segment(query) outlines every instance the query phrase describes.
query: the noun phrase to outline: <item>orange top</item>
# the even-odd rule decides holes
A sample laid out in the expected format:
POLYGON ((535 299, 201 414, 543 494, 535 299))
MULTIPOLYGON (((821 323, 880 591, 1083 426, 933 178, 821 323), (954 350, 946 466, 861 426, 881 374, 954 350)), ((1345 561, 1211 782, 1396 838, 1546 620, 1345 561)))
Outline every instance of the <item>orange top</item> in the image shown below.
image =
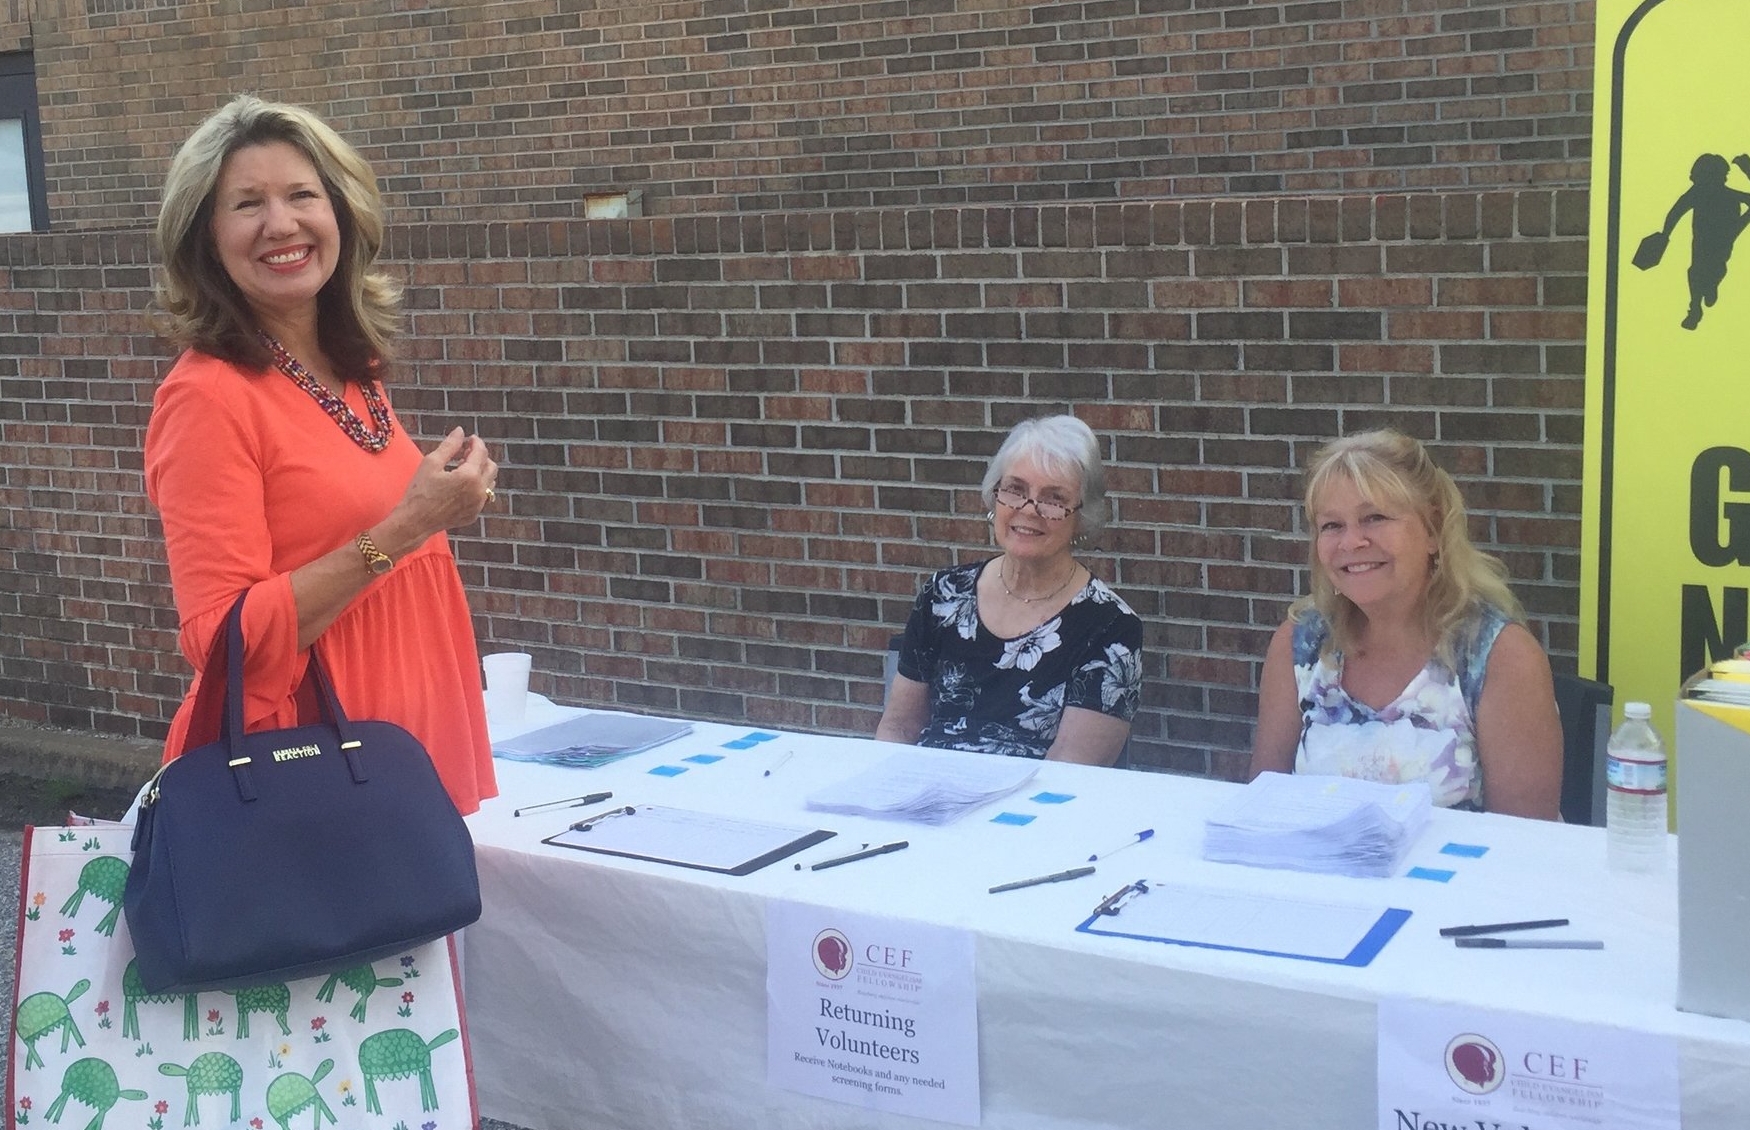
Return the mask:
MULTIPOLYGON (((400 499, 423 456, 396 419, 394 436, 383 452, 368 453, 351 440, 310 395, 275 370, 251 373, 192 350, 181 355, 157 391, 145 443, 145 487, 161 517, 180 625, 179 646, 197 673, 166 740, 166 762, 184 751, 204 666, 234 599, 248 587, 244 618, 246 733, 314 722, 295 697, 309 654, 297 648, 297 613, 289 573, 355 538, 385 517, 400 499)), ((470 613, 445 533, 439 532, 357 596, 318 639, 320 654, 348 717, 398 723, 424 745, 457 808, 466 815, 497 792, 470 613)), ((361 389, 349 382, 344 399, 360 418, 369 420, 361 389)))

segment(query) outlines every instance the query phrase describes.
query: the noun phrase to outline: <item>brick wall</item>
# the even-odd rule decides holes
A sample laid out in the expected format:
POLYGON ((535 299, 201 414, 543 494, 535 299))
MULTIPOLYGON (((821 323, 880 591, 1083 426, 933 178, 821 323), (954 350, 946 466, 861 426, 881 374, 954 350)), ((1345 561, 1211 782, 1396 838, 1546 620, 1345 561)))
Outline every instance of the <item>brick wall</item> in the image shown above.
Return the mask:
POLYGON ((827 730, 868 732, 879 708, 881 653, 924 572, 989 550, 975 483, 1005 429, 1021 416, 1073 407, 1107 443, 1117 520, 1090 560, 1150 625, 1137 762, 1231 775, 1244 763, 1258 655, 1302 577, 1297 471, 1312 446, 1338 432, 1389 421, 1428 439, 1468 490, 1477 539, 1504 555, 1558 666, 1571 667, 1576 638, 1585 238, 1593 14, 1588 0, 1125 0, 1041 5, 1010 0, 522 0, 507 2, 8 0, 0 5, 0 48, 34 52, 56 236, 0 237, 0 711, 29 721, 159 736, 185 683, 157 529, 140 492, 140 444, 152 390, 169 358, 149 329, 150 225, 168 156, 198 120, 236 90, 311 104, 359 144, 382 176, 394 226, 388 255, 409 281, 411 366, 394 396, 416 433, 474 426, 504 452, 502 501, 458 546, 484 642, 534 650, 540 687, 569 700, 827 730), (652 219, 582 221, 586 194, 640 188, 652 219))
POLYGON ((1290 195, 1585 185, 1589 144, 1592 2, 1584 0, 1105 0, 1054 4, 1004 0, 550 0, 422 2, 230 0, 34 0, 32 22, 48 155, 50 200, 58 229, 132 228, 150 222, 167 158, 193 125, 231 93, 250 91, 314 106, 360 145, 377 167, 401 223, 581 217, 586 194, 643 188, 650 213, 751 212, 1251 194, 1290 195))
MULTIPOLYGON (((1089 561, 1148 622, 1145 711, 1137 726, 1137 761, 1198 772, 1236 773, 1248 739, 1256 663, 1296 584, 1305 544, 1295 512, 1298 467, 1315 444, 1342 431, 1389 421, 1428 439, 1466 487, 1478 540, 1504 553, 1541 632, 1565 656, 1575 648, 1586 196, 1573 190, 1505 192, 803 213, 401 227, 388 250, 410 281, 410 367, 394 397, 413 429, 430 437, 458 421, 498 443, 504 456, 499 504, 459 548, 484 641, 533 650, 541 688, 570 700, 811 729, 869 732, 879 709, 881 654, 925 571, 989 551, 977 481, 1004 430, 1022 416, 1073 407, 1106 442, 1117 520, 1089 561)), ((6 239, 0 393, 0 703, 8 714, 78 727, 159 735, 183 682, 156 531, 139 494, 140 428, 163 357, 144 324, 146 242, 138 235, 6 239)))

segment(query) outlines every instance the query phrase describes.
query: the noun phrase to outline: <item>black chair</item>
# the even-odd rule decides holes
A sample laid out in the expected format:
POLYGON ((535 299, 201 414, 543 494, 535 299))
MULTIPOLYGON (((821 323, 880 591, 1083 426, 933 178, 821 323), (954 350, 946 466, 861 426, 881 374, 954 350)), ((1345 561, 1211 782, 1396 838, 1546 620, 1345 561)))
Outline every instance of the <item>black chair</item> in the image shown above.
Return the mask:
POLYGON ((1556 674, 1554 678, 1555 697, 1563 732, 1563 779, 1560 806, 1562 817, 1567 823, 1600 826, 1604 825, 1606 787, 1605 762, 1611 722, 1614 693, 1612 686, 1572 675, 1556 674))

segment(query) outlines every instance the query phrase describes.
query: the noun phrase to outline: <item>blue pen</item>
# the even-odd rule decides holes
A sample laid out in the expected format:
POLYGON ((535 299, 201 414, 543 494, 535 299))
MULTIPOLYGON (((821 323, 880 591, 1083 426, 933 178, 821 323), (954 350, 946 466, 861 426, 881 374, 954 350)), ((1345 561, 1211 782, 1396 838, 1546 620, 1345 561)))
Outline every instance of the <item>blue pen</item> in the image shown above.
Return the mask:
POLYGON ((1106 851, 1100 852, 1089 856, 1087 861, 1092 862, 1104 859, 1113 854, 1135 844, 1143 842, 1149 839, 1155 834, 1153 828, 1140 830, 1120 844, 1106 851))

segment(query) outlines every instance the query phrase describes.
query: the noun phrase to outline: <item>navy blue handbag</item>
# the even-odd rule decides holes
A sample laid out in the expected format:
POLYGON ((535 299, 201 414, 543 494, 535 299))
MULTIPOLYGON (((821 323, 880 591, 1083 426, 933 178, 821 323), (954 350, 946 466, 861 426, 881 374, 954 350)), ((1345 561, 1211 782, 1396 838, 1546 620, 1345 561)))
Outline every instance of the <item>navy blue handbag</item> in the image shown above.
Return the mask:
POLYGON ((312 646, 308 668, 323 717, 317 724, 245 735, 243 729, 242 596, 233 607, 206 673, 227 672, 219 738, 166 763, 141 803, 123 902, 142 987, 151 993, 228 988, 295 979, 343 970, 443 936, 479 918, 481 905, 471 836, 419 741, 401 727, 382 721, 349 721, 312 646))

